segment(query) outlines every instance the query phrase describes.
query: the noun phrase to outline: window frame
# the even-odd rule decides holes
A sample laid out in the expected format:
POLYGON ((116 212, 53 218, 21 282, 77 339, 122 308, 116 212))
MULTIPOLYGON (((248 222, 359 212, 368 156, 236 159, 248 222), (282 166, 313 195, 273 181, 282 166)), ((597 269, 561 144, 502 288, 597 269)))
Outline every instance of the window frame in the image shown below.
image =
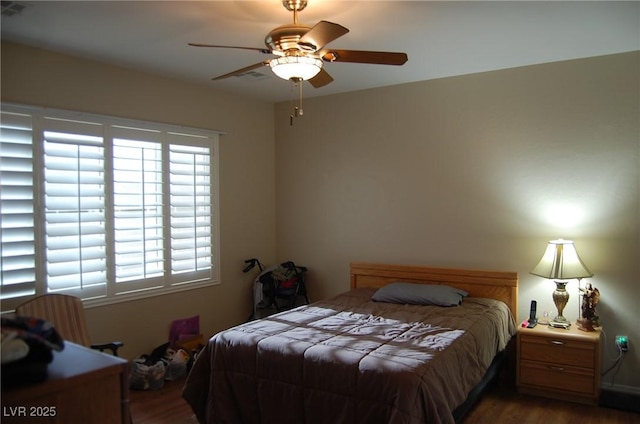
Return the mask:
MULTIPOLYGON (((43 140, 39 138, 43 131, 42 123, 46 118, 50 118, 86 122, 96 122, 104 126, 105 164, 106 227, 107 235, 106 245, 107 251, 107 281, 104 295, 96 298, 82 298, 85 306, 97 306, 185 291, 220 284, 220 280, 219 157, 219 139, 224 133, 218 131, 153 122, 64 110, 22 105, 0 102, 2 112, 30 115, 32 122, 33 202, 34 206, 35 294, 3 299, 1 306, 2 312, 14 310, 21 303, 48 291, 46 275, 45 251, 46 247, 44 201, 45 197, 44 180, 44 161, 43 140), (112 145, 114 140, 111 127, 129 127, 199 137, 203 137, 210 156, 210 190, 211 258, 211 272, 208 278, 195 281, 182 281, 176 283, 172 273, 165 274, 161 286, 147 287, 133 291, 118 291, 115 276, 113 222, 113 178, 112 145)), ((161 142, 164 153, 162 164, 162 173, 169 173, 169 148, 172 143, 165 137, 161 142)), ((163 250, 171 249, 170 242, 166 240, 163 250)), ((167 220, 168 207, 164 207, 163 217, 167 220)), ((166 193, 170 192, 170 187, 166 187, 166 193)), ((165 199, 166 204, 171 200, 165 199)))

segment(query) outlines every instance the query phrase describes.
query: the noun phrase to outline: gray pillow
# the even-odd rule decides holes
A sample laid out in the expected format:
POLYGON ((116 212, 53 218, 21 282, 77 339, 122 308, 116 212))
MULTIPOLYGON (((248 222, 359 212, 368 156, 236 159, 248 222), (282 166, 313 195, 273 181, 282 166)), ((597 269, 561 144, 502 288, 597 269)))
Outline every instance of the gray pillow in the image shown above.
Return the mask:
POLYGON ((421 305, 452 306, 457 306, 461 304, 464 297, 468 295, 466 291, 449 286, 443 285, 430 285, 400 282, 394 282, 377 290, 372 297, 373 301, 382 302, 421 305))

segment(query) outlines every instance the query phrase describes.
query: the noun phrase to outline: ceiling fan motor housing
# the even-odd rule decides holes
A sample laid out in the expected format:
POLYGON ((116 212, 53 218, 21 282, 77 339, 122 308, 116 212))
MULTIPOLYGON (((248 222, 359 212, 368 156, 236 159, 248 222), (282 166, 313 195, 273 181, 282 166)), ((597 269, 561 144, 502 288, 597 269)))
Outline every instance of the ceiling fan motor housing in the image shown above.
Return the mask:
POLYGON ((300 38, 308 32, 311 28, 310 26, 297 24, 287 24, 273 29, 265 38, 265 43, 268 48, 272 50, 273 54, 283 54, 288 51, 293 50, 300 50, 310 52, 316 51, 316 46, 307 45, 303 43, 299 43, 300 38))

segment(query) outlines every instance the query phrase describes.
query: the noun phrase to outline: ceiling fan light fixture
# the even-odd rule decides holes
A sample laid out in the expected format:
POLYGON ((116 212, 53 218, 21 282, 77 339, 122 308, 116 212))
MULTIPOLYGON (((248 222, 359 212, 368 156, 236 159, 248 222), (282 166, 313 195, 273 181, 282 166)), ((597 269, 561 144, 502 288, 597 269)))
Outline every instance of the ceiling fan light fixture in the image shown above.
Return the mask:
POLYGON ((319 73, 323 65, 322 60, 314 57, 304 56, 283 56, 271 60, 269 64, 273 72, 279 77, 286 80, 296 79, 307 80, 311 79, 319 73))

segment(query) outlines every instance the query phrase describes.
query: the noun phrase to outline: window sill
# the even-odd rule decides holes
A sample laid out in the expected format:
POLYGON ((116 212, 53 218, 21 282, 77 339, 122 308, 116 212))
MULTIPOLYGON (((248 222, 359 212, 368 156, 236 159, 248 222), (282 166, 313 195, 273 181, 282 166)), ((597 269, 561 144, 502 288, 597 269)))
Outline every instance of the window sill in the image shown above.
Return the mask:
POLYGON ((215 286, 220 285, 220 281, 206 281, 175 285, 171 287, 146 289, 118 294, 112 296, 83 300, 84 308, 90 308, 125 302, 178 293, 182 293, 186 291, 215 286))

